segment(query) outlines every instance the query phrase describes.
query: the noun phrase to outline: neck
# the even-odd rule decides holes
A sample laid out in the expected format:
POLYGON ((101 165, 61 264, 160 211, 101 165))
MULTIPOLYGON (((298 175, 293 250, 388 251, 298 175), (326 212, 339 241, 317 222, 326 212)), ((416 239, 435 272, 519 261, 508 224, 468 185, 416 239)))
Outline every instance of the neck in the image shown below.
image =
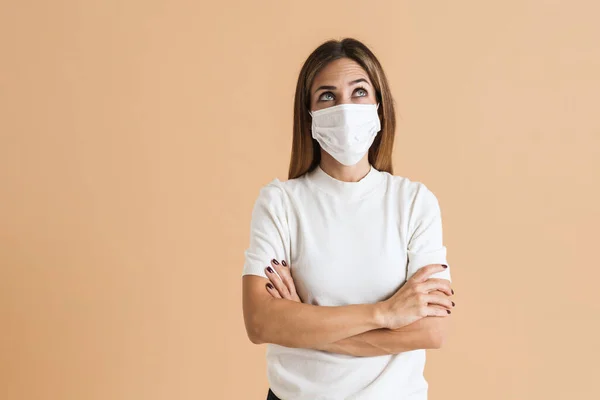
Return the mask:
POLYGON ((368 160, 368 153, 356 164, 349 166, 340 163, 325 151, 321 150, 321 159, 320 166, 322 170, 332 177, 340 181, 347 182, 358 182, 369 173, 371 166, 368 160))

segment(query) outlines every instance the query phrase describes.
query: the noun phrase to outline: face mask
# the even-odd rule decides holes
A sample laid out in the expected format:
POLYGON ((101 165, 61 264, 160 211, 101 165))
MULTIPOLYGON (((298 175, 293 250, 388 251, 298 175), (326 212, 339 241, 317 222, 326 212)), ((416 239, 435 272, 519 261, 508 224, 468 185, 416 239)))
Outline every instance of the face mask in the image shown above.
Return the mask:
POLYGON ((324 150, 342 164, 349 166, 358 163, 368 151, 381 127, 377 111, 379 104, 342 104, 315 111, 309 113, 312 117, 312 136, 324 150))

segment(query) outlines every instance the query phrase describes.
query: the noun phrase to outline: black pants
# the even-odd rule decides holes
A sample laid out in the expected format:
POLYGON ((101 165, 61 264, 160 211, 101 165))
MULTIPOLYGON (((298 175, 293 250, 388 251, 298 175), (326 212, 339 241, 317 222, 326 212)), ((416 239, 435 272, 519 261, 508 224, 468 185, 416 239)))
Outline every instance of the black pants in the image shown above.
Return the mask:
POLYGON ((266 400, 282 400, 276 396, 271 390, 269 387, 268 395, 266 400))

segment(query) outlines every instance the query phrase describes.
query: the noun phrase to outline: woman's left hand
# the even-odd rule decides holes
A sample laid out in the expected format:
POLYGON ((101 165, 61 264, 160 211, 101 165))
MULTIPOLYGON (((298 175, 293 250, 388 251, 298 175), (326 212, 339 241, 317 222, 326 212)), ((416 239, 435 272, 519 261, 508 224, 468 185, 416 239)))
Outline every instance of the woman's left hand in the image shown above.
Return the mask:
POLYGON ((280 261, 273 259, 271 262, 271 266, 265 268, 265 272, 270 281, 266 285, 266 289, 274 298, 282 298, 298 302, 302 302, 297 293, 290 270, 289 265, 284 259, 280 261))

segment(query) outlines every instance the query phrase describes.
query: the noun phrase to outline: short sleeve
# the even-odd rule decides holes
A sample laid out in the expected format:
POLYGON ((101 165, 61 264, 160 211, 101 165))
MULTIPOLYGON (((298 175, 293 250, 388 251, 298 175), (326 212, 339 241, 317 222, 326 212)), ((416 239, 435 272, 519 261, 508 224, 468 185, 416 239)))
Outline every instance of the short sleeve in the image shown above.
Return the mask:
POLYGON ((269 266, 272 259, 285 260, 290 261, 289 231, 287 217, 285 196, 280 180, 276 179, 261 188, 253 207, 250 226, 250 235, 249 246, 245 252, 245 260, 242 275, 257 275, 267 278, 264 269, 269 266))
POLYGON ((446 270, 434 273, 430 277, 446 279, 451 281, 450 266, 447 261, 446 256, 447 250, 443 243, 441 210, 436 196, 423 183, 419 182, 409 219, 409 230, 408 255, 407 280, 422 267, 431 264, 443 264, 449 266, 446 270))

